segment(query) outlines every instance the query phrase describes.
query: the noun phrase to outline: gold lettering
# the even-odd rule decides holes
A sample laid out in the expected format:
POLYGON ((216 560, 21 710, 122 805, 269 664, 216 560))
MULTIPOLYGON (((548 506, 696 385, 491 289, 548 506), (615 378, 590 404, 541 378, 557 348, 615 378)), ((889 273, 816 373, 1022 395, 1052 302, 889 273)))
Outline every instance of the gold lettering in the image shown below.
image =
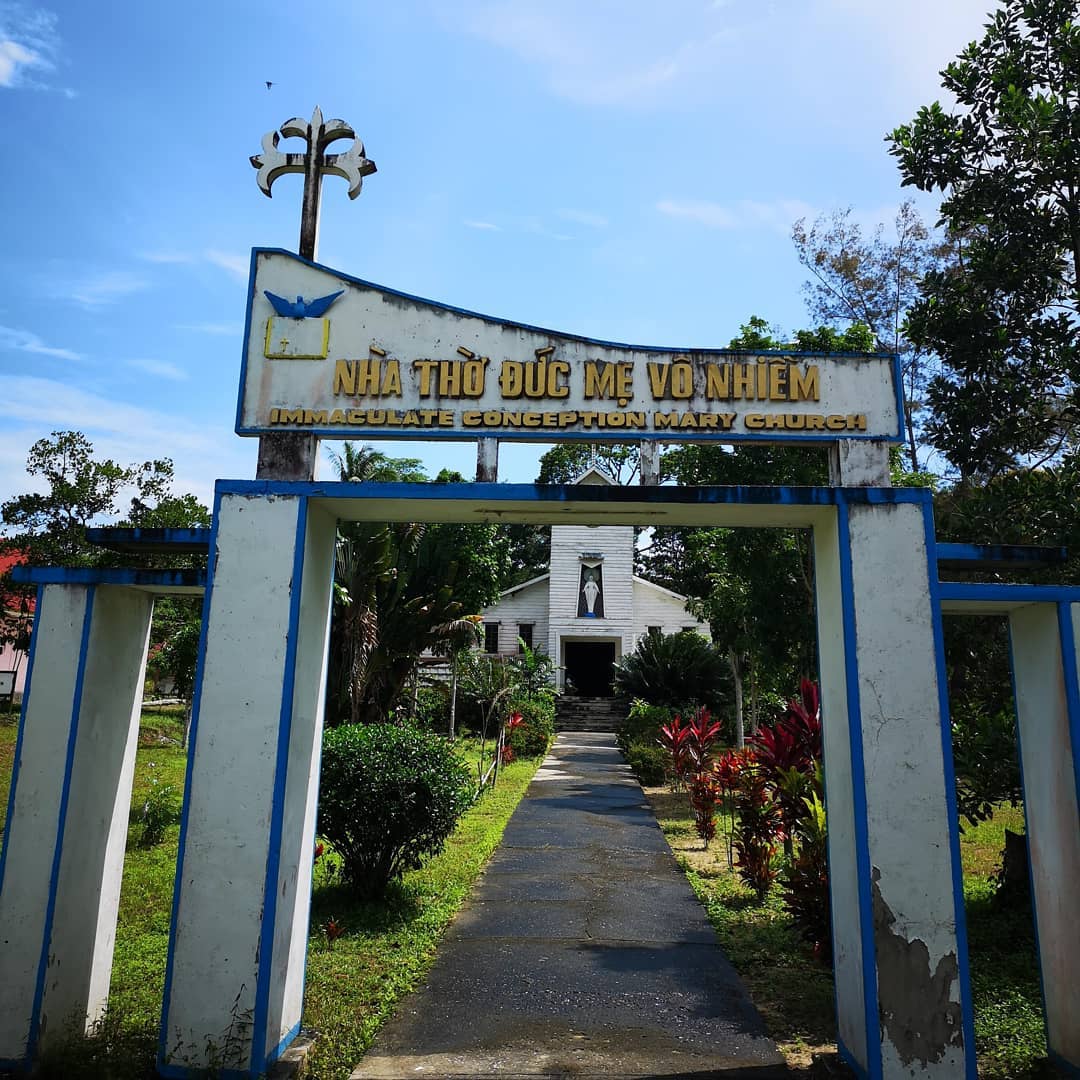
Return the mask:
POLYGON ((653 413, 653 423, 654 429, 659 430, 678 426, 678 413, 653 413))
POLYGON ((756 366, 755 378, 756 386, 756 398, 759 400, 768 400, 768 366, 763 359, 758 359, 756 366))
POLYGON ((810 431, 820 431, 825 429, 825 419, 822 415, 807 414, 805 420, 805 430, 810 431))
POLYGON ((710 400, 725 399, 730 396, 730 383, 731 365, 710 363, 706 367, 706 398, 710 400))
POLYGON ((764 425, 764 417, 760 414, 752 414, 745 414, 744 421, 745 427, 750 430, 760 430, 764 425))
POLYGON ((381 396, 401 396, 402 390, 399 360, 391 359, 385 363, 385 370, 380 391, 381 396))
POLYGON ((353 396, 356 392, 356 371, 357 361, 338 360, 335 365, 332 391, 334 395, 347 394, 353 396))
POLYGON ((325 425, 327 422, 327 410, 309 410, 304 410, 304 418, 302 422, 305 424, 320 424, 325 425))
POLYGON ((439 362, 434 360, 424 359, 417 359, 412 362, 413 369, 419 374, 418 395, 425 398, 432 396, 432 376, 439 362))
POLYGON ((654 400, 660 400, 667 396, 667 389, 670 372, 670 365, 653 362, 649 362, 647 368, 651 392, 654 400))
MULTIPOLYGON (((467 410, 462 413, 462 424, 466 427, 474 427, 481 426, 483 414, 478 411, 467 410)), ((452 416, 450 412, 441 415, 452 416)))
POLYGON ((524 378, 523 374, 524 366, 520 361, 502 361, 499 381, 501 393, 504 398, 512 399, 521 397, 524 392, 524 378))
POLYGON ((670 373, 671 393, 673 398, 686 400, 692 397, 694 392, 693 381, 693 368, 687 361, 677 361, 671 365, 670 373))
POLYGON ((771 364, 769 368, 768 399, 774 401, 786 400, 788 391, 787 376, 791 365, 771 364))
POLYGON ((817 365, 807 365, 805 372, 801 372, 793 365, 790 372, 789 387, 789 399, 793 401, 810 400, 815 401, 819 400, 819 369, 817 365))
POLYGON ((732 364, 731 397, 737 399, 750 399, 754 398, 753 389, 753 382, 754 378, 753 369, 749 364, 732 364))

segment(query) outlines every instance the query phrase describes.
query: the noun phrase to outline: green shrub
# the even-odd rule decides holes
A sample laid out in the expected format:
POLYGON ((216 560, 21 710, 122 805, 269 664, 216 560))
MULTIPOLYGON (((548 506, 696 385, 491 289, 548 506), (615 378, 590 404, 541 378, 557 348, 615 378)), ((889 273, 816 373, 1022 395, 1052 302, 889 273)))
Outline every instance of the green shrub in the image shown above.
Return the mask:
POLYGON ((725 702, 721 691, 731 683, 727 661, 709 641, 693 630, 673 634, 649 633, 641 638, 635 650, 616 663, 614 681, 617 695, 624 700, 641 699, 651 704, 677 709, 689 702, 706 706, 714 713, 721 713, 725 702))
POLYGON ((670 761, 669 753, 654 742, 643 741, 632 741, 624 752, 627 762, 642 786, 659 786, 665 782, 670 761))
POLYGON ((407 727, 381 725, 346 725, 329 730, 324 734, 318 830, 342 859, 342 876, 359 897, 366 899, 382 896, 389 882, 421 864, 424 858, 439 851, 472 798, 471 773, 444 738, 407 727))
POLYGON ((441 734, 448 732, 449 724, 449 686, 433 686, 431 687, 420 687, 417 692, 414 719, 417 727, 441 734))
POLYGON ((554 732, 554 703, 550 694, 540 695, 513 699, 508 710, 511 714, 516 712, 521 714, 523 721, 521 725, 510 732, 509 743, 515 757, 535 757, 546 753, 554 732))
POLYGON ((627 717, 620 725, 616 735, 617 744, 625 756, 629 751, 630 746, 635 743, 650 743, 656 746, 659 736, 660 727, 670 722, 676 710, 664 706, 652 705, 640 699, 635 699, 631 705, 627 717))
POLYGON ((179 821, 181 805, 179 797, 171 784, 160 784, 155 778, 136 817, 137 836, 135 841, 139 847, 148 848, 161 843, 168 828, 179 821))

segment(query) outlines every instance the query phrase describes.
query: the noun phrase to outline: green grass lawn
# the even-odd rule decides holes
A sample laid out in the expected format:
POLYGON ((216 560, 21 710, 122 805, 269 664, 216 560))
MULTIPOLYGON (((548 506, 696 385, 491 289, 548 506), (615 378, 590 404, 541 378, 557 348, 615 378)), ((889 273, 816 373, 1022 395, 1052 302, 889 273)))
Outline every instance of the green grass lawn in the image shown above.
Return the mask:
MULTIPOLYGON (((363 903, 353 900, 335 879, 332 853, 316 862, 303 1024, 320 1032, 306 1075, 316 1080, 346 1078, 398 1001, 422 978, 431 963, 439 937, 469 891, 471 884, 500 841, 503 829, 539 763, 538 759, 515 762, 501 770, 498 788, 485 794, 463 817, 443 852, 409 875, 380 902, 363 903), (344 931, 330 944, 323 928, 332 918, 344 931)), ((154 789, 170 785, 182 791, 186 756, 179 744, 183 721, 182 710, 164 709, 144 713, 140 736, 110 996, 110 1014, 98 1040, 60 1049, 41 1074, 48 1078, 130 1080, 152 1076, 162 995, 179 827, 176 814, 159 844, 140 846, 142 809, 154 789)), ((5 813, 16 739, 16 724, 0 722, 0 814, 5 813)), ((463 741, 463 755, 475 771, 477 747, 463 741)))
MULTIPOLYGON (((648 794, 662 828, 716 929, 723 948, 745 982, 773 1037, 793 1068, 808 1068, 814 1052, 835 1052, 835 1011, 831 969, 816 961, 799 938, 775 888, 764 904, 729 870, 723 836, 726 822, 718 816, 718 833, 708 852, 702 850, 686 795, 650 788, 648 794)), ((988 1080, 1018 1080, 1045 1075, 1045 1032, 1030 910, 1004 910, 994 900, 990 877, 999 867, 1005 827, 1023 832, 1023 811, 1006 805, 1000 807, 991 821, 966 830, 961 839, 979 1075, 988 1080)))

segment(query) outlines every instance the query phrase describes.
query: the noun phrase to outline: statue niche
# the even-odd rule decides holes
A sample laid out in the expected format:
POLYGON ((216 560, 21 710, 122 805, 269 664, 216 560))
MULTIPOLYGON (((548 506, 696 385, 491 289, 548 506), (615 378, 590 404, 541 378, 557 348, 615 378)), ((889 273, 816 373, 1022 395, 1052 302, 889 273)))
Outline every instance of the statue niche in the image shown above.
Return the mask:
POLYGON ((587 618, 604 618, 604 608, 602 566, 599 562, 582 564, 580 574, 579 598, 577 616, 587 618))

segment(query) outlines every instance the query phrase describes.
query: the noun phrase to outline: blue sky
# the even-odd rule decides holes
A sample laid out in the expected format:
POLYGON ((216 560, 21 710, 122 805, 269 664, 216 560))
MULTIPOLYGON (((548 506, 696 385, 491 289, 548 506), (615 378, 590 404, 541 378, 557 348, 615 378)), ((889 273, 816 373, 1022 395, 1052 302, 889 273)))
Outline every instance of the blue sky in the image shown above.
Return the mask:
MULTIPOLYGON (((641 344, 723 346, 754 313, 790 331, 808 323, 790 233, 793 221, 848 205, 865 225, 890 220, 905 195, 882 136, 940 94, 937 72, 980 30, 993 0, 667 0, 484 0, 295 4, 225 0, 162 4, 136 0, 21 4, 0 0, 0 113, 4 128, 0 263, 0 500, 26 488, 25 457, 31 442, 57 428, 83 429, 101 452, 124 462, 170 455, 176 463, 177 487, 209 499, 214 477, 253 477, 256 445, 233 434, 249 250, 254 246, 296 247, 301 178, 281 178, 267 201, 248 162, 266 132, 315 106, 353 125, 378 169, 353 203, 336 177, 325 181, 320 261, 370 281, 472 310, 574 333, 641 344)), ((472 474, 474 447, 416 444, 384 448, 472 474)), ((503 445, 501 478, 531 481, 540 449, 503 445)))

